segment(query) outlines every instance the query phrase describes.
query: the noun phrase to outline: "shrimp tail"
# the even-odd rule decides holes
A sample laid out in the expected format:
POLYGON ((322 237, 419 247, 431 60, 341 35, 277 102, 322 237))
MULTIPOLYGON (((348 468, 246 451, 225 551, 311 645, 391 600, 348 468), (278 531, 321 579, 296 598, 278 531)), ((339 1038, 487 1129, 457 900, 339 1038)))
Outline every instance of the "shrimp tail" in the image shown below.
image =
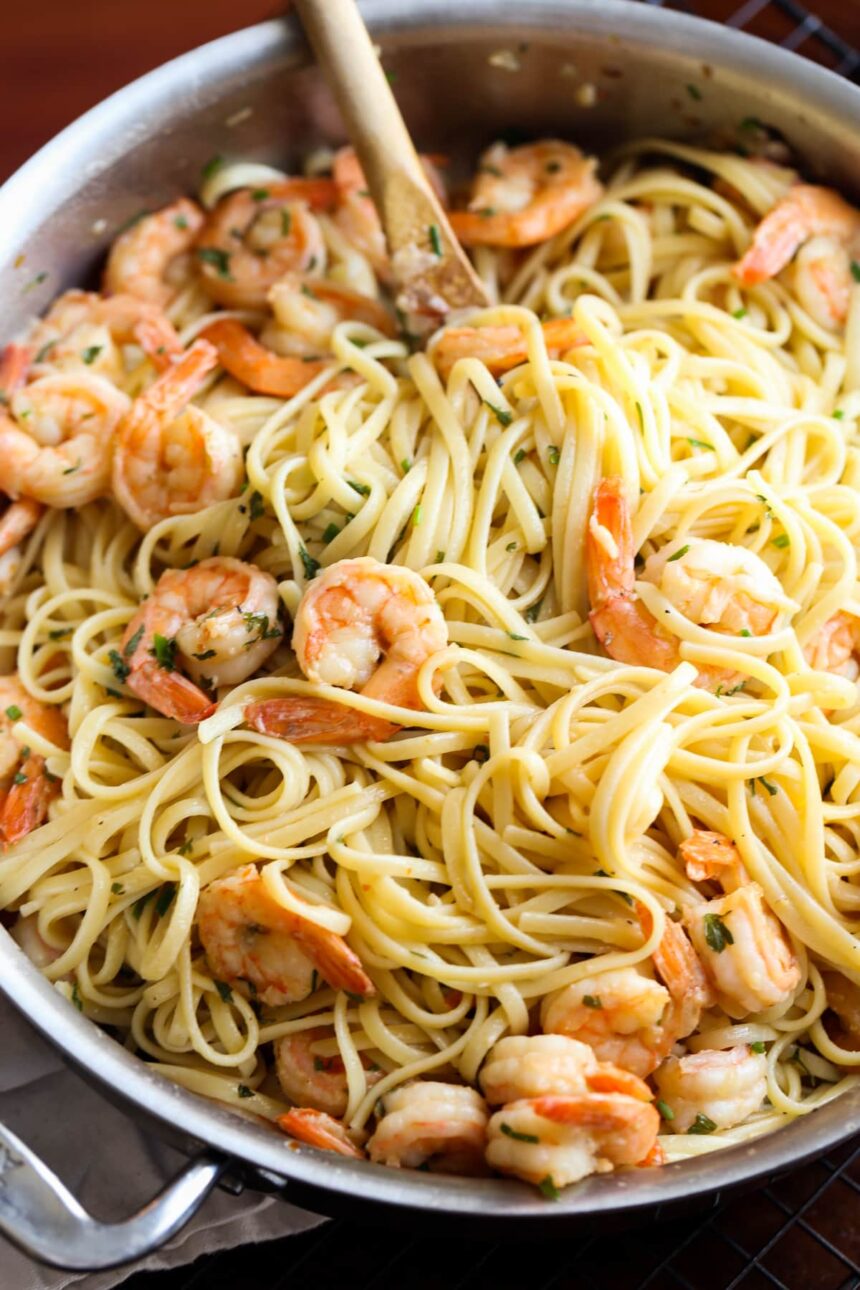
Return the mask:
POLYGON ((620 477, 612 476, 602 479, 595 490, 591 517, 587 534, 587 566, 589 599, 595 610, 619 595, 632 593, 634 588, 634 544, 631 517, 620 477))
POLYGON ((45 509, 42 503, 27 497, 22 497, 10 505, 0 519, 0 557, 18 544, 35 528, 45 509))
POLYGON ((645 1157, 637 1163, 637 1167, 646 1168, 662 1167, 666 1162, 666 1156, 665 1151, 659 1141, 655 1141, 653 1145, 645 1157))
POLYGON ((0 809, 0 846, 6 850, 42 824, 46 817, 49 804, 57 791, 56 784, 48 776, 43 757, 31 753, 22 763, 0 809))
POLYGON ((221 364, 229 374, 256 392, 282 398, 291 398, 296 394, 326 367, 326 362, 319 360, 308 361, 295 357, 278 355, 260 344, 247 328, 234 319, 220 319, 208 325, 200 335, 214 346, 221 364))
POLYGON ((206 693, 178 671, 169 671, 153 660, 148 659, 133 666, 126 683, 132 692, 163 715, 174 719, 184 724, 195 725, 213 714, 217 706, 206 693))
POLYGON ((808 235, 795 203, 790 196, 774 207, 756 228, 751 245, 745 254, 733 267, 733 274, 743 286, 754 286, 770 279, 782 270, 808 235))
POLYGON ((363 968, 360 959, 341 937, 305 920, 300 920, 292 929, 292 936, 313 961, 326 981, 332 988, 346 991, 351 994, 371 998, 376 992, 375 986, 363 968))
POLYGON ((11 394, 25 383, 33 358, 32 352, 28 347, 13 343, 8 343, 5 348, 0 359, 0 400, 7 400, 11 394))
POLYGON ((348 744, 370 740, 382 741, 387 739, 401 727, 394 724, 326 699, 309 696, 291 696, 287 698, 264 700, 249 705, 245 710, 246 721, 258 732, 286 739, 291 743, 348 744))
POLYGON ((341 1122, 323 1112, 308 1108, 293 1108, 277 1118, 277 1123, 282 1130, 292 1137, 309 1145, 354 1159, 365 1160, 365 1153, 351 1140, 345 1127, 341 1122))

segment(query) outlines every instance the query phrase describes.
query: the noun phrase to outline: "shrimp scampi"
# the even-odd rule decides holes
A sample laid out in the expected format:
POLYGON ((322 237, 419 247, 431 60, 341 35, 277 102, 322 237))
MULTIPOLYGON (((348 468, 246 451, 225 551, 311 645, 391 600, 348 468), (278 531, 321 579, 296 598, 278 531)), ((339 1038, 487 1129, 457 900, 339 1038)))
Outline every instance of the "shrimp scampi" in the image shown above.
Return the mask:
POLYGON ((21 721, 62 751, 68 748, 68 733, 66 720, 59 707, 39 702, 32 697, 16 676, 0 677, 0 846, 4 851, 42 824, 47 817, 49 805, 59 790, 58 780, 48 770, 43 756, 32 751, 14 728, 21 721))
POLYGON ((655 1074, 659 1097, 665 1109, 666 1127, 670 1132, 687 1133, 696 1122, 721 1129, 730 1128, 744 1121, 761 1108, 767 1090, 767 1057, 762 1053, 753 1052, 749 1045, 740 1045, 728 1050, 704 1050, 678 1058, 670 1055, 655 1074))

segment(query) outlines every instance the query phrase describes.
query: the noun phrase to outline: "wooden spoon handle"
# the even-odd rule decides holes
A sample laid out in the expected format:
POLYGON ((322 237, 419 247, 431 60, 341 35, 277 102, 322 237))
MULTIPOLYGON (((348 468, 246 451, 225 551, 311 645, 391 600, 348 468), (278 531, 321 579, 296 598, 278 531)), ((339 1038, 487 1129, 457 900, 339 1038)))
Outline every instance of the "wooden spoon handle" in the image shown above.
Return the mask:
POLYGON ((295 6, 309 40, 334 92, 349 135, 354 143, 372 194, 380 210, 386 180, 392 170, 397 170, 420 186, 429 187, 421 165, 374 47, 354 0, 295 0, 295 6))

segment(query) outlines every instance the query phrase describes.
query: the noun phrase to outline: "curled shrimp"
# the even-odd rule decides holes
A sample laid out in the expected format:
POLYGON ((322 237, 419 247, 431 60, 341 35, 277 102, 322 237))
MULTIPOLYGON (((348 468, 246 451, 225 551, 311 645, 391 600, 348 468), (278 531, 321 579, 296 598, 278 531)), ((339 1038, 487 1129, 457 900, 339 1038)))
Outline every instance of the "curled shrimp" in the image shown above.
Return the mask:
POLYGON ((30 498, 24 497, 8 504, 0 519, 0 595, 5 595, 11 587, 21 565, 22 555, 19 545, 34 529, 44 511, 42 504, 30 498))
MULTIPOLYGON (((283 1093, 297 1106, 312 1108, 342 1119, 348 1103, 348 1088, 344 1064, 340 1056, 319 1056, 314 1050, 320 1041, 331 1038, 334 1032, 331 1028, 320 1027, 286 1035, 276 1041, 274 1047, 277 1077, 283 1093)), ((365 1077, 369 1087, 383 1077, 380 1070, 367 1070, 365 1077)))
POLYGON ((295 280, 275 284, 270 293, 278 324, 267 328, 260 342, 236 319, 218 318, 202 330, 201 335, 215 346, 221 365, 234 377, 255 392, 290 399, 322 371, 332 360, 319 356, 327 353, 333 327, 343 319, 352 318, 373 326, 386 335, 394 334, 391 321, 383 307, 370 298, 331 283, 314 281, 313 286, 296 287, 295 280))
POLYGON ((198 340, 136 399, 118 425, 112 469, 112 489, 117 500, 136 525, 145 531, 167 517, 195 512, 235 494, 243 474, 242 448, 238 434, 189 402, 218 360, 215 349, 206 341, 198 340))
POLYGON ((312 211, 331 209, 336 202, 337 190, 332 180, 292 178, 262 189, 239 189, 224 196, 207 218, 195 245, 202 285, 216 302, 228 307, 264 308, 270 287, 288 272, 321 273, 325 268, 326 250, 322 232, 312 211))
POLYGON ((309 1108, 293 1108, 276 1119, 279 1127, 290 1136, 309 1145, 354 1159, 365 1160, 365 1153, 355 1142, 342 1122, 324 1112, 309 1108))
POLYGON ((450 223, 456 235, 465 245, 490 245, 510 247, 525 247, 547 240, 567 227, 585 210, 599 199, 603 190, 595 175, 596 159, 585 157, 577 147, 558 140, 546 140, 509 149, 502 141, 492 145, 481 157, 467 210, 450 212, 450 223))
POLYGON ((315 989, 317 976, 321 976, 330 986, 366 997, 376 992, 357 955, 340 936, 273 900, 254 865, 246 865, 209 884, 201 893, 198 909, 199 938, 214 976, 274 1007, 303 999, 315 989))
POLYGON ((842 1029, 834 1036, 841 1046, 853 1050, 860 1050, 860 987, 840 973, 833 971, 826 971, 822 975, 827 995, 827 1003, 838 1019, 842 1029))
POLYGON ((491 1105, 499 1105, 520 1100, 551 1095, 570 1095, 587 1091, 622 1092, 646 1100, 651 1096, 647 1087, 636 1075, 609 1062, 598 1061, 593 1049, 587 1044, 560 1034, 545 1034, 530 1036, 508 1036, 494 1045, 481 1070, 480 1080, 487 1102, 491 1105))
POLYGON ((64 749, 68 747, 67 721, 57 706, 41 703, 32 697, 16 676, 0 677, 0 845, 5 850, 44 822, 50 802, 57 792, 57 782, 48 772, 43 757, 32 752, 15 732, 14 725, 21 720, 58 747, 64 749))
MULTIPOLYGON (((443 379, 447 379, 455 363, 460 359, 473 357, 481 360, 493 375, 499 375, 526 361, 528 354, 525 338, 521 330, 512 325, 481 327, 449 327, 442 331, 432 350, 432 357, 443 379)), ((587 339, 570 318, 558 318, 545 321, 541 324, 545 344, 551 357, 555 358, 573 347, 588 343, 587 339)))
POLYGON ((488 1114, 485 1100, 471 1087, 420 1080, 389 1092, 383 1099, 384 1112, 367 1146, 371 1161, 393 1167, 419 1168, 427 1163, 431 1171, 472 1176, 483 1172, 488 1114))
POLYGON ((116 382, 125 375, 121 347, 134 344, 140 347, 158 370, 163 370, 183 348, 176 330, 158 305, 128 293, 105 297, 92 292, 71 289, 55 300, 47 314, 36 323, 28 338, 34 375, 44 375, 60 372, 88 372, 116 382))
POLYGON ((843 323, 848 313, 852 283, 852 260, 860 251, 860 213, 833 190, 818 186, 797 184, 765 215, 755 230, 751 246, 734 268, 734 274, 743 285, 750 286, 771 279, 784 268, 799 249, 803 248, 795 266, 794 285, 799 299, 817 321, 829 328, 843 323))
MULTIPOLYGON (((361 695, 411 709, 421 708, 416 679, 424 662, 447 645, 447 627, 441 610, 428 584, 414 571, 365 557, 338 561, 311 582, 302 599, 295 620, 293 647, 304 675, 313 682, 360 690, 361 695)), ((296 742, 343 743, 385 739, 401 728, 396 724, 312 695, 258 701, 245 708, 246 720, 257 730, 296 742)))
POLYGON ((825 623, 815 638, 804 647, 804 655, 810 667, 844 676, 851 680, 857 680, 860 675, 860 619, 841 610, 825 623))
MULTIPOLYGON (((640 578, 659 587, 674 607, 691 621, 721 633, 733 635, 762 635, 772 630, 781 614, 798 608, 785 594, 778 580, 760 558, 744 547, 703 539, 670 542, 646 560, 640 578)), ((679 641, 657 622, 635 591, 635 555, 630 511, 620 478, 603 479, 596 489, 586 540, 588 592, 592 608, 589 617, 595 635, 610 656, 622 662, 672 671, 681 660, 679 641)), ((695 684, 715 690, 736 679, 737 674, 724 669, 701 667, 695 684)))
POLYGON ((204 213, 196 203, 186 198, 182 198, 137 220, 116 238, 110 249, 104 275, 104 290, 111 293, 125 293, 164 308, 191 277, 191 250, 204 222, 204 213))
POLYGON ((801 978, 797 959, 782 926, 766 905, 760 885, 748 880, 739 855, 730 840, 721 835, 700 833, 691 852, 690 840, 684 844, 688 876, 695 880, 707 864, 707 851, 711 849, 713 860, 710 875, 716 877, 727 894, 687 909, 683 921, 706 972, 716 991, 718 1003, 730 1017, 741 1018, 782 1003, 791 997, 801 978), (735 865, 728 861, 729 849, 735 852, 735 865))
POLYGON ((162 574, 151 595, 142 604, 128 624, 123 635, 121 656, 129 689, 160 713, 187 724, 196 724, 214 711, 214 701, 201 687, 235 686, 254 673, 277 647, 283 635, 279 622, 279 600, 275 578, 251 564, 228 557, 212 557, 184 570, 168 569, 162 574))
MULTIPOLYGON (((545 998, 540 1014, 544 1031, 568 1035, 588 1045, 600 1060, 611 1063, 644 1079, 656 1068, 678 1040, 690 1034, 698 1024, 702 1009, 713 1001, 702 965, 681 926, 666 918, 663 938, 652 959, 665 987, 639 967, 617 968, 582 979, 545 998)), ((646 935, 650 933, 650 913, 641 904, 637 910, 646 935)))
POLYGON ((667 1118, 666 1129, 685 1134, 701 1115, 719 1129, 725 1129, 741 1123, 761 1107, 767 1091, 767 1060, 764 1054, 754 1053, 748 1045, 740 1045, 728 1050, 704 1050, 678 1058, 670 1055, 654 1075, 660 1099, 673 1114, 667 1118))
POLYGON ((570 1095, 537 1097, 515 1101, 495 1113, 488 1124, 486 1160, 493 1169, 539 1186, 549 1195, 595 1172, 609 1172, 616 1166, 641 1164, 652 1160, 660 1123, 659 1113, 649 1101, 650 1091, 643 1085, 644 1097, 633 1096, 625 1092, 584 1092, 570 1095))
POLYGON ((7 409, 0 410, 0 458, 3 464, 3 490, 12 497, 23 496, 56 508, 78 507, 104 494, 109 487, 112 441, 117 426, 129 407, 129 397, 101 376, 69 372, 39 378, 13 393, 7 409))

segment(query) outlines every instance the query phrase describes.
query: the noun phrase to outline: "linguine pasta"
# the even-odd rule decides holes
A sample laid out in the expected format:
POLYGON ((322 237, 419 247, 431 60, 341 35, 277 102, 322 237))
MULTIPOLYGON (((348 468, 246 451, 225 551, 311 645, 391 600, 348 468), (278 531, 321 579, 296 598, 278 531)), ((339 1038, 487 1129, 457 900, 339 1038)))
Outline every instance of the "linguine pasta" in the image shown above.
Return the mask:
MULTIPOLYGON (((726 835, 787 935, 799 978, 784 1002, 735 1017, 713 1002, 677 1054, 750 1046, 766 1055, 766 1102, 735 1126, 659 1137, 670 1161, 755 1137, 819 1106, 856 1082, 857 1052, 828 1009, 827 971, 860 988, 860 711, 855 680, 806 661, 834 615, 860 616, 859 286, 844 327, 824 327, 795 290, 791 270, 747 288, 731 273, 757 222, 789 188, 785 170, 745 157, 644 140, 613 159, 602 195, 563 231, 524 252, 479 245, 473 257, 493 304, 464 323, 521 332, 527 357, 497 378, 477 355, 440 374, 444 329, 421 352, 359 320, 338 322, 322 369, 290 399, 254 393, 218 369, 195 402, 242 439, 246 485, 238 494, 139 531, 109 495, 75 509, 48 508, 26 541, 0 619, 3 664, 37 701, 65 707, 71 739, 66 752, 20 719, 14 731, 61 782, 47 821, 0 856, 0 908, 36 927, 47 975, 72 1002, 160 1072, 192 1091, 274 1121, 289 1105, 275 1078, 272 1042, 313 1030, 319 1067, 343 1063, 348 1130, 372 1130, 381 1099, 417 1078, 473 1085, 498 1040, 534 1033, 545 997, 613 970, 649 966, 667 923, 712 899, 714 887, 689 878, 677 850, 695 828, 726 835), (302 677, 287 637, 251 679, 219 690, 217 711, 194 727, 158 714, 127 689, 122 632, 163 571, 216 555, 253 563, 275 579, 288 624, 319 569, 359 555, 414 570, 430 585, 447 623, 449 645, 420 668, 418 712, 302 677), (666 544, 708 539, 754 552, 776 577, 785 601, 768 632, 729 634, 691 620, 656 582, 636 581, 638 599, 679 645, 672 670, 610 658, 589 624, 589 523, 596 486, 611 476, 629 500, 638 567, 666 544), (352 996, 318 978, 306 999, 273 1007, 213 973, 196 929, 200 891, 246 863, 258 866, 270 896, 348 941, 375 985, 373 997, 352 996), (297 695, 318 695, 403 728, 394 738, 335 746, 298 744, 248 727, 246 704, 297 695), (582 340, 554 358, 540 320, 570 316, 582 340), (710 667, 736 678, 710 689, 694 683, 710 667)), ((377 298, 381 289, 372 262, 325 212, 319 215, 331 280, 377 298)), ((187 345, 213 320, 213 305, 197 278, 188 280, 165 310, 187 345)), ((204 206, 234 190, 279 180, 279 171, 237 164, 206 180, 204 206)), ((133 399, 153 376, 139 351, 115 383, 133 399)), ((256 329, 260 310, 236 308, 228 314, 256 329)))

